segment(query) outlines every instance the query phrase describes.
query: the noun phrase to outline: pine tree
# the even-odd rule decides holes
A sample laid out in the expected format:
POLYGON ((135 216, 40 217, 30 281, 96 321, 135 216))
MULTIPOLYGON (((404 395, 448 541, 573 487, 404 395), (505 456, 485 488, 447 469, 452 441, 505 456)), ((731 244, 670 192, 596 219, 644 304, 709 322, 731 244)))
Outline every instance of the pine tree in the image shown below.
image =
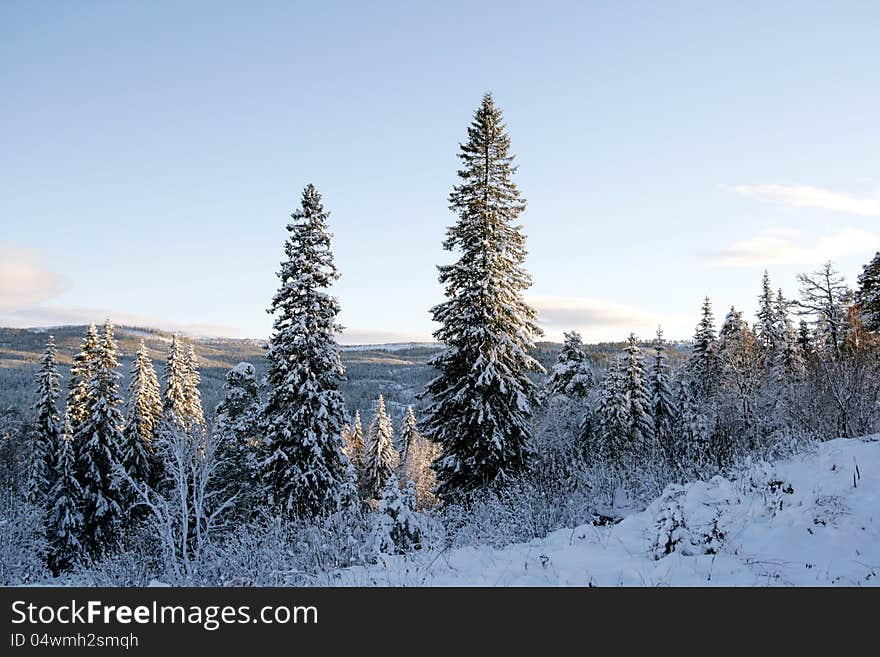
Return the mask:
POLYGON ((130 477, 137 483, 155 483, 155 476, 159 474, 158 458, 154 450, 162 405, 157 375, 145 344, 141 339, 131 371, 125 427, 123 434, 124 440, 122 447, 122 465, 130 477))
POLYGON ((762 281, 762 291, 758 298, 759 304, 754 332, 763 361, 766 368, 771 368, 777 359, 782 337, 779 333, 779 320, 768 273, 765 269, 762 281))
POLYGON ((420 437, 415 417, 411 406, 408 406, 405 418, 399 433, 399 439, 397 447, 400 457, 401 463, 405 463, 410 446, 414 444, 420 437))
POLYGON ((163 372, 163 413, 173 415, 183 426, 188 427, 187 377, 188 377, 187 359, 183 344, 178 335, 174 333, 163 372))
POLYGON ((600 394, 593 417, 592 443, 588 455, 593 464, 604 462, 615 464, 619 463, 627 453, 631 423, 628 401, 625 390, 626 385, 621 358, 617 357, 611 363, 601 384, 600 394))
POLYGON ((705 402, 713 397, 717 389, 720 372, 720 363, 718 355, 718 346, 714 326, 714 319, 710 300, 707 296, 703 302, 701 319, 696 329, 693 348, 685 372, 690 381, 691 390, 698 401, 705 402))
POLYGON ((811 331, 806 320, 800 319, 798 327, 798 345, 802 353, 805 357, 813 352, 813 340, 811 331))
POLYGON ((394 446, 394 435, 391 421, 386 411, 384 399, 381 394, 378 399, 375 415, 368 429, 364 450, 363 463, 363 489, 362 494, 365 499, 378 499, 385 484, 389 477, 393 475, 400 461, 400 456, 394 446))
POLYGON ((346 455, 354 468, 359 480, 362 479, 362 472, 364 448, 365 443, 364 438, 364 433, 361 420, 360 411, 356 409, 352 426, 350 427, 345 447, 346 455))
POLYGON ((119 534, 123 510, 122 505, 124 497, 116 472, 122 461, 121 445, 123 441, 122 431, 124 422, 121 410, 122 401, 118 393, 117 354, 112 325, 108 321, 105 325, 91 368, 84 418, 76 431, 74 443, 78 448, 77 462, 82 491, 83 532, 81 539, 91 553, 97 555, 112 544, 119 534))
POLYGON ((383 552, 394 554, 404 554, 418 546, 421 540, 422 526, 418 515, 415 510, 416 500, 416 494, 413 482, 409 482, 405 488, 401 489, 397 477, 392 473, 388 478, 379 496, 378 510, 379 514, 380 548, 383 552))
POLYGON ((201 381, 199 370, 199 363, 194 346, 191 342, 186 348, 184 363, 185 370, 183 388, 186 419, 189 426, 205 427, 205 420, 199 388, 201 381))
POLYGON ((572 399, 585 399, 596 383, 595 377, 581 338, 579 333, 573 331, 564 334, 564 343, 558 355, 557 361, 551 370, 544 384, 543 397, 549 399, 554 396, 563 395, 572 399))
POLYGON ((56 576, 74 565, 83 554, 83 546, 79 538, 82 534, 83 520, 80 508, 82 491, 77 478, 76 458, 69 420, 65 420, 57 445, 58 450, 54 462, 54 482, 49 496, 50 506, 47 520, 48 566, 56 576))
POLYGON ((781 288, 777 294, 775 310, 778 324, 778 332, 781 338, 781 342, 774 368, 774 372, 777 380, 784 383, 791 382, 800 378, 805 370, 804 356, 799 341, 799 335, 792 322, 789 310, 790 303, 784 298, 781 288))
POLYGON ((265 455, 260 465, 263 480, 269 492, 269 503, 289 512, 308 517, 331 512, 339 502, 347 468, 341 434, 345 411, 339 385, 345 376, 334 335, 340 328, 336 323, 339 307, 338 300, 325 292, 338 277, 330 247, 330 234, 327 230, 328 215, 314 186, 308 185, 303 192, 301 209, 293 214, 285 249, 286 258, 278 275, 282 283, 269 311, 276 315, 269 347, 268 394, 264 410, 265 455))
POLYGON ((239 507, 243 508, 254 498, 249 493, 253 488, 253 480, 256 461, 256 449, 259 442, 259 427, 261 407, 255 373, 255 368, 250 363, 242 362, 237 365, 226 374, 224 385, 225 396, 216 409, 216 432, 218 436, 218 479, 239 494, 239 507))
POLYGON ((33 447, 30 454, 30 469, 28 493, 29 501, 37 506, 44 506, 53 483, 55 459, 62 429, 57 406, 60 394, 59 375, 57 368, 56 349, 53 337, 50 333, 45 351, 41 359, 36 378, 36 400, 34 407, 33 447))
POLYGON ((652 405, 650 392, 646 379, 645 367, 641 357, 641 352, 634 334, 630 334, 625 352, 623 364, 623 392, 627 400, 629 425, 628 438, 628 449, 638 456, 645 457, 653 446, 654 432, 654 423, 651 411, 652 405))
POLYGON ((442 453, 437 463, 440 497, 448 499, 509 479, 525 469, 530 456, 529 442, 534 386, 528 376, 529 371, 540 372, 544 369, 528 353, 535 336, 541 335, 534 310, 523 301, 523 293, 532 283, 525 269, 525 236, 514 222, 526 206, 511 178, 515 168, 500 110, 487 93, 468 131, 468 142, 461 146, 462 169, 458 173, 460 181, 449 195, 450 209, 458 213, 458 222, 448 230, 443 248, 462 252, 456 264, 439 266, 439 280, 445 287, 446 301, 432 308, 433 319, 442 325, 433 335, 447 348, 431 362, 440 373, 425 389, 432 399, 424 425, 427 435, 441 445, 442 453))
POLYGON ((867 329, 873 331, 880 331, 880 252, 877 252, 871 261, 865 265, 857 280, 857 288, 855 299, 860 308, 862 321, 867 329))
POLYGON ((649 387, 651 396, 651 407, 654 424, 654 434, 665 455, 670 462, 674 462, 678 456, 676 447, 674 430, 677 411, 671 390, 669 370, 667 362, 665 342, 662 329, 658 328, 656 339, 654 343, 654 357, 650 375, 649 387))
POLYGON ((67 410, 66 415, 71 424, 72 430, 75 435, 80 424, 87 415, 86 403, 88 395, 88 384, 92 373, 91 368, 98 349, 100 340, 96 326, 91 323, 82 342, 80 352, 74 356, 68 383, 67 410))

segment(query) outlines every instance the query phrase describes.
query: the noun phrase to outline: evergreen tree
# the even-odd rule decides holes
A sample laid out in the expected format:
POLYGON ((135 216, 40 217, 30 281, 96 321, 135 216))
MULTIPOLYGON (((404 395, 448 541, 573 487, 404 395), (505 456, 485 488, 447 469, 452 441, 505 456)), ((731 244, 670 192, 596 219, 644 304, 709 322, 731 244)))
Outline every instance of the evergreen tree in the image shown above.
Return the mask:
POLYGON ((641 357, 641 352, 634 334, 630 334, 625 352, 623 371, 623 392, 627 400, 629 425, 628 438, 628 447, 634 454, 645 457, 653 445, 654 433, 654 422, 651 412, 652 404, 651 395, 646 378, 645 367, 641 357))
POLYGON ((112 544, 118 536, 123 512, 122 505, 124 496, 115 470, 122 462, 121 452, 123 421, 121 409, 122 401, 118 393, 117 354, 112 325, 107 321, 92 364, 85 409, 86 413, 75 434, 75 444, 78 448, 78 469, 82 490, 82 506, 83 530, 81 541, 94 556, 112 544))
POLYGON ((191 342, 187 347, 185 354, 185 369, 183 387, 184 396, 185 416, 189 426, 206 426, 199 388, 201 381, 199 370, 199 364, 194 346, 191 342))
POLYGON ((169 349, 163 373, 164 390, 163 395, 163 411, 166 415, 171 414, 184 426, 188 428, 188 419, 187 378, 189 374, 187 366, 187 356, 182 341, 177 334, 174 334, 169 349))
POLYGON ((157 375, 145 344, 141 339, 131 371, 125 427, 123 434, 124 440, 122 447, 122 465, 130 477, 137 483, 154 483, 154 476, 158 474, 157 456, 154 449, 162 406, 157 375))
POLYGON ((806 320, 800 319, 798 327, 798 336, 797 341, 802 354, 805 357, 813 352, 813 344, 812 333, 806 320))
POLYGON ((697 400, 702 402, 707 401, 713 397, 717 389, 720 370, 717 339, 715 334, 714 323, 710 299, 706 297, 703 302, 701 319, 696 328, 693 348, 685 372, 690 381, 691 390, 697 400))
POLYGON ((593 464, 604 462, 619 463, 627 452, 631 423, 628 400, 625 391, 626 382, 620 357, 616 357, 611 363, 602 382, 599 397, 593 417, 592 443, 588 455, 593 464))
POLYGON ((399 439, 397 448, 400 455, 401 463, 405 462, 410 447, 420 436, 414 414, 411 406, 408 406, 405 418, 399 433, 399 439))
POLYGON ((581 338, 579 333, 573 331, 564 334, 564 342, 556 362, 545 381, 543 395, 545 400, 558 395, 563 395, 572 399, 585 399, 596 383, 595 377, 581 338))
POLYGON ((339 385, 345 376, 334 334, 341 328, 336 324, 339 302, 326 291, 338 276, 330 247, 330 234, 327 230, 328 215, 314 186, 308 185, 303 192, 301 209, 293 214, 285 249, 286 258, 278 275, 282 282, 270 309, 275 316, 268 354, 269 366, 267 377, 268 394, 264 410, 265 455, 260 465, 261 474, 269 492, 269 503, 289 512, 309 517, 331 512, 339 503, 347 469, 341 434, 345 411, 339 385))
POLYGON ((774 365, 774 370, 777 380, 784 383, 793 381, 800 378, 805 370, 804 357, 799 342, 799 335, 792 322, 789 310, 790 303, 784 298, 781 288, 777 293, 776 304, 776 313, 778 325, 778 332, 781 339, 776 361, 774 365))
POLYGON ((658 328, 656 339, 654 343, 654 357, 650 375, 649 387, 651 396, 651 407, 654 424, 654 434, 665 455, 670 462, 674 462, 677 457, 674 428, 677 412, 671 389, 669 370, 667 362, 665 342, 662 329, 658 328))
POLYGON ((66 415, 71 424, 72 430, 75 434, 81 422, 85 419, 87 412, 88 383, 92 373, 91 368, 98 350, 100 340, 96 326, 91 323, 82 342, 80 352, 74 356, 68 383, 67 410, 66 415))
POLYGON ((863 267, 863 271, 857 279, 857 288, 855 299, 860 308, 862 321, 867 329, 873 331, 880 331, 880 251, 878 251, 870 262, 863 267))
POLYGON ((418 546, 421 540, 422 526, 418 515, 415 510, 416 500, 416 495, 414 483, 410 482, 402 490, 395 474, 390 474, 379 496, 378 510, 379 514, 380 548, 383 552, 394 554, 404 554, 418 546))
POLYGON ((352 426, 350 427, 348 436, 346 440, 346 455, 353 466, 359 480, 362 479, 362 472, 364 448, 365 443, 364 438, 364 434, 359 410, 356 410, 352 426))
POLYGON ((53 485, 49 496, 50 504, 47 522, 48 566, 56 576, 77 563, 83 552, 83 546, 80 540, 83 530, 83 519, 80 509, 82 491, 77 478, 76 458, 69 421, 65 420, 63 428, 57 444, 58 450, 55 460, 54 468, 53 485))
POLYGON ((448 499, 509 479, 525 469, 530 455, 529 444, 534 386, 527 373, 544 371, 528 353, 535 336, 541 335, 534 310, 523 301, 523 293, 532 283, 525 269, 525 237, 514 223, 526 205, 511 177, 515 170, 502 114, 487 93, 468 131, 468 142, 461 146, 462 169, 458 173, 460 181, 449 195, 450 208, 459 214, 457 223, 449 229, 443 248, 462 252, 456 264, 439 266, 439 280, 445 287, 446 301, 432 308, 433 319, 442 325, 433 335, 447 348, 431 362, 441 372, 426 388, 432 399, 424 426, 429 437, 440 444, 442 452, 437 464, 440 497, 448 499))
POLYGON ((30 455, 30 471, 28 492, 29 502, 39 506, 44 506, 53 482, 55 459, 60 439, 61 427, 57 404, 60 395, 59 376, 57 369, 56 349, 53 337, 50 333, 45 351, 41 359, 36 378, 36 401, 33 408, 34 412, 33 445, 30 455))
POLYGON ((216 409, 216 432, 218 436, 218 478, 234 490, 239 496, 239 508, 245 508, 253 498, 249 493, 253 488, 253 479, 256 461, 256 448, 259 443, 259 425, 261 408, 254 367, 250 363, 242 362, 237 365, 226 374, 224 385, 225 396, 216 409))
POLYGON ((400 461, 400 456, 394 446, 394 435, 391 420, 386 412, 384 399, 381 394, 378 399, 375 415, 368 429, 364 450, 363 463, 363 489, 362 494, 365 499, 378 499, 388 478, 393 475, 400 461))
POLYGON ((767 270, 765 270, 762 281, 762 291, 758 298, 759 304, 754 332, 765 367, 769 368, 773 366, 777 359, 782 337, 779 333, 779 319, 777 315, 777 310, 767 270))

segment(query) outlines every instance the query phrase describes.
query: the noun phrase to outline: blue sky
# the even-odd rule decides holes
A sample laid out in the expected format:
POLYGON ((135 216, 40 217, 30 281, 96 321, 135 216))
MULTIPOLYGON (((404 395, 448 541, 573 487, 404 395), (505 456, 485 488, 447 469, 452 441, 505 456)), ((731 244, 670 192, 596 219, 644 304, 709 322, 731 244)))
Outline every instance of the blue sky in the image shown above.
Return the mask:
POLYGON ((208 334, 265 337, 287 220, 307 182, 316 184, 330 211, 347 343, 426 339, 434 329, 428 308, 443 298, 434 267, 455 257, 439 247, 451 221, 446 198, 455 178, 457 149, 482 94, 489 89, 503 108, 520 168, 516 180, 530 204, 523 217, 534 284, 529 294, 551 339, 577 327, 588 340, 621 339, 631 331, 648 338, 660 322, 670 337, 690 337, 703 295, 710 295, 721 318, 732 303, 752 314, 765 265, 774 284, 795 295, 795 275, 831 258, 851 282, 880 244, 880 94, 877 83, 879 5, 874 2, 454 2, 302 3, 44 2, 0 2, 0 265, 0 325, 32 326, 112 319, 208 334))

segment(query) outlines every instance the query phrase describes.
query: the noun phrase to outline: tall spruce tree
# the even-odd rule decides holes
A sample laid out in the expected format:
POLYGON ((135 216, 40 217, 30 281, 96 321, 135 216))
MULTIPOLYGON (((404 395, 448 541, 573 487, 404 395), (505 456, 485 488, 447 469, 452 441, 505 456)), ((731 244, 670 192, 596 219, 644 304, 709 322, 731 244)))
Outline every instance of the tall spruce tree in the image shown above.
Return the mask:
POLYGON ((563 395, 572 399, 584 399, 596 384, 595 377, 581 337, 579 333, 572 331, 564 334, 564 342, 556 361, 544 383, 543 398, 548 399, 558 395, 563 395))
POLYGON ((268 312, 276 314, 268 352, 269 366, 267 376, 268 391, 264 412, 265 455, 259 467, 269 494, 269 503, 289 513, 310 517, 333 511, 339 504, 346 481, 347 460, 344 454, 341 434, 345 413, 344 404, 339 388, 344 372, 334 334, 340 329, 336 322, 340 304, 327 291, 338 275, 334 263, 327 226, 328 215, 314 186, 309 184, 303 192, 301 208, 293 214, 285 247, 286 258, 278 275, 282 283, 268 312))
POLYGON ((254 486, 255 469, 259 439, 259 427, 261 407, 254 367, 249 363, 241 362, 227 373, 224 384, 224 398, 216 408, 216 433, 218 437, 218 479, 238 494, 238 506, 241 511, 255 501, 254 486))
POLYGON ((53 482, 49 497, 49 508, 47 520, 47 563, 53 574, 57 575, 73 566, 83 555, 83 545, 80 539, 83 533, 83 519, 80 507, 82 499, 82 491, 77 476, 76 458, 69 420, 65 420, 57 445, 58 450, 55 458, 53 482))
POLYGON ((157 436, 158 424, 161 415, 162 405, 157 375, 145 344, 142 339, 133 362, 128 390, 128 399, 122 451, 122 465, 130 477, 139 484, 154 482, 154 475, 158 475, 157 455, 154 449, 157 436))
POLYGON ((534 386, 527 372, 540 372, 544 369, 528 354, 535 336, 541 335, 534 310, 526 304, 522 296, 532 281, 524 266, 526 255, 525 237, 515 222, 526 205, 511 177, 516 170, 501 112, 487 93, 468 128, 468 140, 458 153, 464 167, 457 173, 460 180, 449 196, 450 209, 458 214, 458 222, 448 229, 444 249, 462 254, 455 264, 439 266, 439 280, 445 287, 446 301, 432 308, 433 319, 442 325, 433 335, 447 348, 431 362, 440 373, 425 389, 431 398, 424 425, 427 435, 441 446, 442 453, 437 462, 438 494, 446 500, 509 479, 525 469, 530 456, 529 442, 534 386))
POLYGON ((188 414, 187 381, 188 373, 186 352, 182 341, 176 333, 172 338, 163 372, 163 410, 164 414, 172 416, 185 427, 188 427, 188 414))
POLYGON ((59 375, 57 368, 57 359, 54 338, 50 333, 36 376, 36 401, 33 407, 34 413, 33 442, 30 458, 30 469, 28 495, 30 502, 40 506, 44 506, 53 483, 55 459, 58 448, 62 428, 57 405, 60 394, 59 375))
POLYGON ((76 430, 75 443, 78 448, 78 469, 82 490, 83 531, 81 540, 92 555, 98 555, 118 538, 122 523, 124 492, 116 471, 122 461, 123 424, 122 401, 118 393, 117 350, 113 335, 113 328, 109 321, 105 325, 91 368, 84 418, 76 430))
POLYGON ((646 373, 639 346, 634 334, 629 335, 623 363, 623 391, 627 401, 629 421, 628 447, 635 455, 646 456, 654 445, 654 424, 651 410, 652 406, 651 396, 646 377, 646 373))
POLYGON ((631 425, 628 402, 625 390, 625 379, 621 359, 618 355, 611 362, 601 384, 599 397, 592 418, 592 428, 588 450, 588 458, 594 464, 603 463, 618 464, 627 453, 631 425))
POLYGON ((420 437, 415 417, 411 406, 408 405, 406 414, 400 430, 398 434, 399 438, 397 448, 400 455, 401 463, 405 463, 409 449, 420 437))
POLYGON ((805 372, 804 356, 799 341, 798 333, 793 324, 789 310, 790 302, 784 298, 781 288, 777 293, 775 309, 778 325, 778 332, 780 336, 780 345, 774 367, 775 376, 778 381, 784 383, 789 383, 799 379, 805 372))
POLYGON ((367 432, 363 456, 363 485, 362 494, 365 499, 378 499, 386 482, 394 473, 400 462, 400 456, 394 445, 394 434, 391 420, 386 411, 384 397, 379 395, 375 414, 367 432))
POLYGON ((654 435, 664 454, 669 462, 675 462, 679 454, 675 442, 675 426, 677 411, 671 388, 668 361, 666 354, 666 347, 662 329, 658 328, 654 345, 654 356, 652 365, 649 375, 649 386, 651 397, 651 407, 654 424, 654 435))
POLYGON ((358 479, 361 480, 362 476, 363 455, 365 443, 363 427, 359 410, 356 410, 346 443, 346 454, 356 472, 358 479))
POLYGON ((71 424, 72 430, 75 434, 80 424, 86 416, 86 402, 88 395, 88 384, 92 373, 91 369, 97 352, 100 340, 95 324, 91 324, 88 328, 81 345, 80 351, 74 356, 68 381, 67 411, 66 416, 71 424))
POLYGON ((189 343, 185 351, 184 368, 184 403, 186 418, 190 426, 205 427, 205 419, 201 399, 201 394, 199 388, 201 381, 198 358, 193 344, 189 343))
POLYGON ((686 367, 686 373, 694 398, 699 402, 705 402, 713 397, 718 387, 720 372, 720 364, 711 303, 709 297, 705 297, 702 307, 701 318, 696 329, 692 351, 686 367))
POLYGON ((758 298, 759 302, 754 332, 765 368, 772 368, 777 359, 782 337, 779 333, 779 320, 777 316, 776 307, 768 273, 765 269, 762 281, 762 291, 758 298))
POLYGON ((857 288, 854 301, 859 305, 862 321, 867 329, 873 331, 880 331, 880 251, 878 251, 869 263, 865 265, 857 280, 857 288))

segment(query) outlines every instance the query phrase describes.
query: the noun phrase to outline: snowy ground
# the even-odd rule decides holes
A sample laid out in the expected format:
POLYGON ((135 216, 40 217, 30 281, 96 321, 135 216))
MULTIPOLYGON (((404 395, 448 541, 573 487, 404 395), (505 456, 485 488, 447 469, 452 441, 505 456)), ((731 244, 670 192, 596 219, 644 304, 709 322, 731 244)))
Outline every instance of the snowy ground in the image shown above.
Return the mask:
POLYGON ((645 510, 609 527, 588 525, 557 531, 542 539, 498 549, 483 547, 405 557, 388 557, 383 564, 366 568, 354 568, 335 573, 333 583, 340 585, 443 586, 764 586, 859 586, 880 584, 880 443, 877 436, 865 439, 835 440, 817 445, 816 452, 772 465, 757 464, 745 469, 733 482, 721 478, 670 488, 645 510))

